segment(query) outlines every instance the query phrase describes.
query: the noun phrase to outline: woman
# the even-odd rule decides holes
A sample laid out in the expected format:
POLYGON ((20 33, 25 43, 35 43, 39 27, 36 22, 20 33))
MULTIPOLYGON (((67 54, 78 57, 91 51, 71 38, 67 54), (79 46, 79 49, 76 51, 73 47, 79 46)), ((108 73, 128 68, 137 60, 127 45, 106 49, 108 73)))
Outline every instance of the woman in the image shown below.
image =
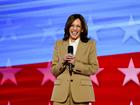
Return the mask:
POLYGON ((52 100, 54 105, 88 105, 90 101, 91 102, 95 102, 95 98, 93 89, 92 82, 90 79, 90 75, 95 74, 98 69, 98 63, 96 53, 96 48, 95 41, 90 40, 87 36, 88 32, 88 28, 85 20, 83 16, 79 14, 72 14, 68 19, 65 25, 65 32, 63 40, 58 40, 55 45, 52 63, 52 70, 51 70, 53 74, 56 78, 56 81, 55 81, 51 99, 52 100), (72 53, 68 53, 68 47, 69 45, 73 46, 73 55, 72 53), (71 74, 70 70, 71 71, 73 72, 71 74))

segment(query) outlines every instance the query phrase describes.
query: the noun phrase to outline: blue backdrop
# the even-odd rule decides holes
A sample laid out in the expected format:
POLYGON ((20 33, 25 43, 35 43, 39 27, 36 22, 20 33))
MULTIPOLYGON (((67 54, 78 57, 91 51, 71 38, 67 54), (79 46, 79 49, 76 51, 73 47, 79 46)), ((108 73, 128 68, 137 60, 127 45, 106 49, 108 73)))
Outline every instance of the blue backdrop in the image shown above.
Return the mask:
POLYGON ((68 0, 59 0, 61 1, 55 0, 0 0, 0 66, 14 65, 35 63, 51 61, 53 52, 54 42, 58 39, 62 39, 64 32, 64 26, 68 16, 74 13, 80 13, 85 17, 88 24, 89 30, 89 37, 96 40, 97 46, 97 52, 98 56, 110 55, 135 52, 140 52, 140 4, 139 0, 68 0))

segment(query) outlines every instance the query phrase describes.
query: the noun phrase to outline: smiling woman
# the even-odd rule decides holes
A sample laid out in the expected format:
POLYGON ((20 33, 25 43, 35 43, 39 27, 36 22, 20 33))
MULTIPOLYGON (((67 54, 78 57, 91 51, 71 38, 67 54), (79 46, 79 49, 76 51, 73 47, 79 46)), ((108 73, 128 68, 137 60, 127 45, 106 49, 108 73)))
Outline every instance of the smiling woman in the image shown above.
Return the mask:
POLYGON ((0 0, 0 105, 53 105, 50 102, 50 97, 55 105, 66 104, 86 104, 92 101, 94 105, 140 105, 140 31, 140 4, 139 0, 0 0), (95 75, 91 76, 92 84, 89 76, 95 73, 98 66, 93 59, 96 59, 95 46, 95 41, 90 40, 95 38, 97 45, 97 52, 100 68, 95 75), (68 50, 68 46, 72 46, 73 50, 73 54, 67 54, 68 50), (74 65, 72 70, 72 76, 69 71, 69 65, 74 65), (57 78, 54 83, 54 78, 50 72, 51 71, 57 78), (58 41, 54 44, 57 39, 63 39, 58 41), (92 85, 93 83, 94 91, 92 90, 92 85), (50 68, 52 62, 52 71, 50 68), (53 93, 51 92, 54 85, 53 93), (74 13, 81 13, 79 14, 72 14, 74 13), (52 54, 53 56, 53 62, 52 59, 52 54), (95 91, 95 98, 94 96, 94 92, 95 91), (96 101, 94 101, 94 97, 96 101))
POLYGON ((69 27, 70 37, 71 41, 74 41, 80 37, 80 33, 83 31, 82 28, 80 19, 76 19, 72 24, 70 28, 69 27))
POLYGON ((53 100, 54 105, 88 105, 90 101, 91 102, 95 102, 95 98, 92 83, 90 79, 90 75, 94 74, 97 72, 98 68, 98 64, 96 52, 96 48, 95 41, 91 40, 87 37, 88 30, 86 22, 84 18, 81 14, 72 14, 68 19, 65 25, 65 32, 63 40, 58 40, 55 45, 52 63, 52 71, 53 75, 57 78, 55 82, 55 83, 51 99, 52 102, 53 100), (67 48, 69 48, 71 46, 74 51, 71 55, 71 53, 67 53, 67 48))

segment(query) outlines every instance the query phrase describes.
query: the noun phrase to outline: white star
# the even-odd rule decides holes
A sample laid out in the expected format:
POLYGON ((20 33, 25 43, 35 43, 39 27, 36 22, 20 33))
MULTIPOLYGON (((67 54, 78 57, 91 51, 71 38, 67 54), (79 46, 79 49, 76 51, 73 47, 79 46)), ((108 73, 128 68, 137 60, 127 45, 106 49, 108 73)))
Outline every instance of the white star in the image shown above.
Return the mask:
MULTIPOLYGON (((43 36, 41 41, 44 42, 46 38, 50 37, 54 39, 52 40, 57 40, 57 34, 56 36, 57 32, 57 28, 45 28, 41 29, 43 30, 43 36)), ((48 39, 47 38, 47 40, 48 40, 48 39)))
POLYGON ((89 30, 89 34, 91 38, 92 36, 94 40, 95 39, 97 41, 99 41, 99 39, 97 35, 97 32, 96 31, 100 28, 102 27, 98 27, 96 24, 96 27, 93 23, 92 18, 93 17, 89 16, 88 20, 89 30))
POLYGON ((132 38, 138 41, 139 42, 140 42, 140 38, 139 37, 138 32, 140 29, 140 23, 139 22, 137 23, 135 22, 132 16, 131 15, 128 23, 128 24, 124 26, 121 26, 121 28, 125 31, 125 35, 123 39, 123 42, 125 42, 130 38, 132 38))
POLYGON ((92 75, 90 76, 92 77, 90 77, 93 82, 97 85, 99 86, 99 83, 97 79, 97 74, 101 72, 104 68, 99 68, 99 69, 96 74, 92 75))
POLYGON ((7 105, 11 105, 9 100, 7 105))
POLYGON ((51 103, 50 101, 48 105, 51 105, 51 103))
POLYGON ((90 105, 92 105, 91 101, 89 104, 90 105))
POLYGON ((56 27, 52 27, 53 25, 52 19, 48 19, 44 22, 36 24, 36 28, 37 27, 42 30, 41 38, 42 36, 41 42, 43 42, 47 39, 48 42, 48 38, 53 38, 53 40, 56 40, 57 39, 56 34, 57 27, 56 29, 56 27))
POLYGON ((64 35, 64 31, 61 26, 57 29, 56 36, 57 34, 57 39, 61 39, 60 38, 62 39, 62 35, 64 35))
POLYGON ((133 105, 133 102, 131 100, 130 105, 133 105))
POLYGON ((4 66, 4 68, 0 68, 0 72, 3 76, 2 80, 0 84, 2 85, 6 80, 10 80, 17 85, 16 79, 15 78, 15 74, 20 71, 21 71, 22 68, 11 67, 11 64, 9 58, 8 60, 6 69, 4 66))
POLYGON ((20 26, 16 25, 13 24, 11 19, 8 19, 6 22, 6 28, 3 28, 2 33, 3 36, 0 38, 0 41, 7 40, 12 40, 10 39, 16 40, 17 38, 16 33, 16 29, 20 28, 18 27, 20 26))
POLYGON ((50 70, 51 70, 51 62, 48 62, 47 68, 38 68, 39 71, 44 75, 41 85, 42 85, 49 80, 52 80, 50 81, 54 82, 55 78, 52 74, 50 70))
POLYGON ((50 18, 46 20, 41 23, 36 24, 36 27, 40 27, 39 28, 43 27, 47 27, 52 26, 52 22, 53 24, 52 19, 51 20, 50 18))
POLYGON ((138 75, 140 72, 140 68, 135 68, 133 62, 133 61, 131 57, 128 68, 118 68, 120 72, 121 71, 124 75, 125 73, 125 80, 124 78, 123 86, 131 80, 136 83, 136 84, 140 86, 139 80, 138 79, 138 75))

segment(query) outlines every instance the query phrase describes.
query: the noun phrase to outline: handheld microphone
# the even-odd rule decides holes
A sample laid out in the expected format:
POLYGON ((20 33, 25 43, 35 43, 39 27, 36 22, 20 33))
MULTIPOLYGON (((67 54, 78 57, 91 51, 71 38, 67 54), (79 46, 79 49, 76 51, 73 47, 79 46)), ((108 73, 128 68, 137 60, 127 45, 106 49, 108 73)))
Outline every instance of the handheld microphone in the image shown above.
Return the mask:
POLYGON ((73 54, 73 46, 68 46, 68 53, 73 54))
MULTIPOLYGON (((68 46, 68 53, 73 55, 73 46, 68 46)), ((69 72, 71 76, 72 74, 72 65, 73 64, 69 63, 69 72)))

